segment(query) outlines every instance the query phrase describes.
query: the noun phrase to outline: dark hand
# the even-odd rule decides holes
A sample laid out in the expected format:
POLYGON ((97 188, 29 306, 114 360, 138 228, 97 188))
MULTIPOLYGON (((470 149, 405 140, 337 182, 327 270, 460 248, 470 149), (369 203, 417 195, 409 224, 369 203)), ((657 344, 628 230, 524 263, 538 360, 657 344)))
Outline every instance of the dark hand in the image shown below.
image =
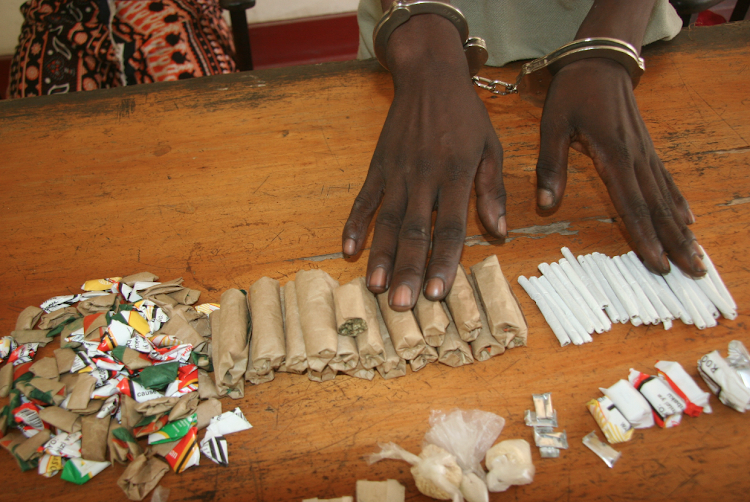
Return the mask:
POLYGON ((367 287, 376 294, 390 288, 389 302, 394 310, 405 311, 414 305, 425 277, 425 296, 432 300, 442 299, 452 286, 465 238, 468 205, 472 182, 476 183, 478 215, 488 232, 497 237, 505 237, 505 193, 502 181, 502 149, 485 107, 473 88, 457 30, 447 19, 431 15, 419 15, 394 32, 388 45, 388 63, 393 74, 395 95, 372 159, 366 180, 354 203, 343 233, 343 250, 345 255, 354 255, 362 248, 370 222, 380 204, 367 270, 367 287), (432 241, 432 251, 425 275, 425 264, 432 241), (438 211, 432 233, 432 210, 438 211))
POLYGON ((681 269, 692 276, 702 275, 705 271, 696 239, 687 226, 695 221, 687 203, 656 153, 651 139, 637 107, 628 73, 619 63, 606 59, 584 59, 568 65, 556 73, 548 92, 541 122, 541 142, 537 170, 537 202, 540 209, 547 211, 555 209, 562 201, 566 182, 568 148, 572 147, 589 156, 605 185, 615 206, 634 242, 635 248, 653 272, 665 273, 670 269, 667 256, 681 269))

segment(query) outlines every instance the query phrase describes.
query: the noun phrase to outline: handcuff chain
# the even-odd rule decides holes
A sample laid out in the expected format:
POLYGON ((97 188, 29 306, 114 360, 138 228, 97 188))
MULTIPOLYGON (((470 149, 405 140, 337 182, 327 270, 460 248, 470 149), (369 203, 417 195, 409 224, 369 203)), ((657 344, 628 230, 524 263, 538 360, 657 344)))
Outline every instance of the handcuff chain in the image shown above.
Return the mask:
POLYGON ((492 80, 484 77, 474 76, 472 79, 473 83, 478 87, 486 90, 498 95, 505 95, 518 93, 517 85, 498 80, 492 80))

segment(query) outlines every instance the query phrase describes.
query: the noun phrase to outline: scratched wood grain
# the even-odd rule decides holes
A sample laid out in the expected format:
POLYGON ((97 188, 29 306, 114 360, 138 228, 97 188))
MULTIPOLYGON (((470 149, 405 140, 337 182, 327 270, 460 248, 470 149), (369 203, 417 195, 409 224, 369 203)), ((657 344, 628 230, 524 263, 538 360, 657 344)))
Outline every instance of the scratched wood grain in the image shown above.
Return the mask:
MULTIPOLYGON (((587 346, 560 348, 532 302, 515 285, 515 276, 535 274, 538 262, 558 259, 561 245, 579 252, 623 253, 629 250, 628 239, 588 159, 572 152, 566 200, 555 215, 545 218, 534 213, 534 180, 540 111, 515 97, 482 95, 505 149, 505 171, 511 239, 501 247, 486 241, 472 206, 463 261, 468 266, 495 252, 518 294, 531 328, 529 347, 456 370, 435 364, 399 380, 369 382, 342 377, 322 385, 285 373, 269 384, 248 388, 244 400, 223 402, 225 410, 239 405, 255 428, 230 437, 230 467, 220 467, 203 458, 201 467, 165 476, 161 484, 171 489, 170 501, 205 500, 274 501, 353 494, 356 479, 397 479, 406 486, 408 501, 427 500, 416 491, 406 464, 388 460, 369 467, 363 459, 381 441, 392 441, 418 452, 431 409, 479 408, 500 414, 508 420, 501 438, 533 437, 522 421, 532 393, 552 391, 561 427, 567 431, 571 447, 556 461, 534 457, 537 473, 533 484, 491 496, 493 500, 687 500, 708 499, 745 500, 750 489, 748 417, 714 402, 714 414, 685 419, 677 429, 638 431, 632 441, 618 447, 624 455, 612 471, 581 445, 581 437, 597 427, 583 405, 633 368, 652 372, 656 359, 679 360, 694 376, 697 358, 738 338, 748 344, 750 215, 750 22, 684 31, 672 42, 655 44, 644 51, 649 69, 635 92, 658 152, 687 197, 698 220, 693 229, 722 272, 739 305, 739 319, 704 332, 677 323, 669 333, 655 327, 619 325, 587 346)), ((343 282, 364 273, 368 252, 349 262, 339 257, 341 229, 366 170, 393 93, 389 76, 372 61, 261 71, 188 81, 0 103, 0 235, 0 330, 7 335, 19 311, 55 295, 76 291, 84 279, 148 270, 168 279, 180 276, 214 302, 227 287, 245 287, 264 274, 285 281, 301 268, 321 267, 343 282)), ((18 471, 10 456, 0 452, 3 500, 124 500, 115 483, 124 467, 111 467, 82 487, 18 471)), ((482 71, 485 76, 514 79, 518 65, 482 71)), ((40 352, 47 356, 58 345, 54 342, 40 352)))

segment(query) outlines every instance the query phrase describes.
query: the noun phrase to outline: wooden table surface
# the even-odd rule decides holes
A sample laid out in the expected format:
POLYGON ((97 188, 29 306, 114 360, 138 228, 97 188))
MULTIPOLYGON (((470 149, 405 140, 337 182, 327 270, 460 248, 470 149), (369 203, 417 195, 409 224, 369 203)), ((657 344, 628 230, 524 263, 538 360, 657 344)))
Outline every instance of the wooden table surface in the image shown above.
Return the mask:
MULTIPOLYGON (((673 42, 656 44, 644 50, 648 69, 635 93, 659 154, 691 204, 698 221, 692 229, 713 258, 739 305, 739 317, 704 332, 677 322, 670 332, 657 327, 618 325, 585 346, 560 348, 534 304, 515 283, 517 275, 537 275, 536 264, 559 259, 561 245, 579 253, 597 251, 613 255, 630 250, 626 234, 588 158, 572 152, 566 199, 557 214, 544 218, 533 211, 540 111, 515 96, 495 97, 480 91, 505 149, 505 183, 509 192, 508 223, 512 240, 501 246, 485 241, 472 201, 463 263, 469 266, 495 252, 521 301, 530 326, 529 345, 484 362, 453 369, 436 363, 400 379, 367 381, 343 377, 321 384, 298 375, 280 374, 269 384, 247 387, 244 400, 222 400, 225 411, 239 405, 255 428, 229 437, 229 467, 221 467, 202 457, 200 467, 163 477, 162 485, 171 489, 170 501, 201 500, 269 501, 353 495, 356 479, 396 479, 406 486, 408 501, 428 500, 417 492, 406 463, 387 460, 369 467, 362 457, 376 450, 377 441, 392 441, 418 453, 431 409, 476 408, 496 413, 508 420, 500 439, 533 437, 522 418, 533 393, 550 392, 571 446, 559 459, 541 459, 533 447, 536 476, 533 484, 490 496, 492 500, 747 500, 750 489, 750 417, 729 409, 713 398, 714 414, 684 419, 679 428, 638 430, 631 442, 616 447, 624 455, 612 470, 580 443, 585 434, 597 428, 584 403, 635 368, 652 374, 656 359, 676 360, 697 378, 696 360, 736 338, 748 345, 750 189, 750 23, 684 30, 673 42)), ((19 312, 52 296, 76 292, 84 280, 148 270, 167 280, 183 276, 187 285, 203 292, 201 301, 217 301, 226 288, 246 288, 264 274, 285 282, 299 269, 322 268, 343 283, 365 272, 367 250, 355 260, 341 259, 341 228, 364 177, 392 96, 391 78, 374 60, 272 70, 92 92, 0 102, 0 263, 0 327, 4 336, 12 330, 19 312)), ((82 487, 28 472, 21 474, 9 454, 0 451, 3 500, 125 500, 115 482, 125 467, 113 466, 82 487)), ((519 65, 484 70, 483 75, 512 80, 519 65)), ((40 352, 50 356, 56 340, 40 352)))

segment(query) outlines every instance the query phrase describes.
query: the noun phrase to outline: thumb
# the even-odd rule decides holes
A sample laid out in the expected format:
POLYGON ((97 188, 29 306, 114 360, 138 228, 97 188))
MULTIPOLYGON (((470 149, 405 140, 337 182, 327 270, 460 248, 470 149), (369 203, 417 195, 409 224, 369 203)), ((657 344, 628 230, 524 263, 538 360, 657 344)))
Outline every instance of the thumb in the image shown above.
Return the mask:
POLYGON ((543 113, 540 130, 540 149, 536 168, 537 182, 537 207, 544 211, 555 209, 561 202, 564 194, 567 178, 567 169, 568 153, 570 145, 570 134, 567 128, 555 123, 551 120, 546 120, 543 113))
POLYGON ((507 226, 505 217, 506 211, 506 194, 502 176, 503 156, 503 149, 497 137, 493 136, 489 140, 475 177, 475 188, 477 196, 477 209, 480 220, 487 231, 494 236, 500 238, 505 238, 507 234, 507 226))

